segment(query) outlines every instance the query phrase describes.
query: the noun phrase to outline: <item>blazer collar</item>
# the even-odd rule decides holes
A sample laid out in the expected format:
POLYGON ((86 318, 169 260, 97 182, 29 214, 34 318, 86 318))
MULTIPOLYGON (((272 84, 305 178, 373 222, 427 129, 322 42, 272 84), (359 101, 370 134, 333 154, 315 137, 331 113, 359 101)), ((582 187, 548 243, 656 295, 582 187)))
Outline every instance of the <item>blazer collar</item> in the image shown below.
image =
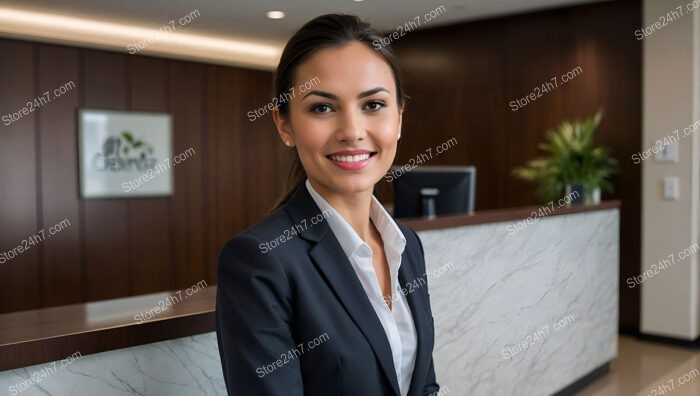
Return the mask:
POLYGON ((330 229, 327 222, 323 221, 312 225, 311 219, 323 215, 321 210, 316 204, 306 188, 304 184, 304 179, 296 185, 294 192, 283 206, 292 220, 294 226, 302 238, 312 242, 318 242, 323 239, 330 229))
MULTIPOLYGON (((373 349, 378 360, 396 395, 400 394, 390 346, 384 330, 362 286, 340 244, 325 220, 312 225, 311 218, 321 214, 321 212, 302 181, 298 185, 284 207, 293 222, 295 228, 299 228, 299 236, 311 242, 310 255, 315 266, 324 276, 330 287, 336 294, 350 316, 360 329, 373 349)), ((416 386, 421 383, 416 376, 425 376, 425 366, 430 360, 430 356, 425 357, 426 347, 423 342, 430 325, 422 292, 416 290, 406 295, 417 332, 417 351, 415 366, 409 394, 417 394, 416 386)), ((401 286, 418 281, 422 275, 414 272, 414 265, 409 265, 408 261, 418 259, 409 255, 409 249, 404 249, 399 274, 399 281, 401 286)))

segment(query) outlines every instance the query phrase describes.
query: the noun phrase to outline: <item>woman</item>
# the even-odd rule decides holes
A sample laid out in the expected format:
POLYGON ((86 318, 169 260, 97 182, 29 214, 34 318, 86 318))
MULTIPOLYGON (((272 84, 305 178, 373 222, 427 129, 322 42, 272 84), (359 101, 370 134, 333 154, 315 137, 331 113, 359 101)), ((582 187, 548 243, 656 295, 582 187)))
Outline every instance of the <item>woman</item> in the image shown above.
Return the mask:
POLYGON ((231 395, 428 395, 438 393, 432 358, 434 334, 421 241, 413 230, 393 220, 373 195, 374 185, 385 176, 395 157, 405 99, 398 62, 389 46, 373 47, 381 36, 355 16, 333 14, 318 17, 304 25, 286 44, 275 77, 275 96, 281 98, 272 115, 282 142, 296 150, 295 163, 290 172, 289 189, 278 206, 267 218, 231 239, 222 250, 218 265, 217 336, 227 390, 231 395), (424 286, 407 293, 408 284, 424 286))

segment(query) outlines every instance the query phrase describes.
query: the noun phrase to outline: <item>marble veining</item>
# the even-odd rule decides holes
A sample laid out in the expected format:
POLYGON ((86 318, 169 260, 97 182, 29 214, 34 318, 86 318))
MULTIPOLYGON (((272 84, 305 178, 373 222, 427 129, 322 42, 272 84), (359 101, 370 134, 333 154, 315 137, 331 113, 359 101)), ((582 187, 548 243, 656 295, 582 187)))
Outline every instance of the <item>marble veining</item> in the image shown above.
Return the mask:
POLYGON ((435 363, 438 382, 457 395, 548 395, 560 390, 599 366, 613 359, 617 352, 618 308, 619 211, 609 210, 543 218, 511 236, 506 228, 510 223, 497 223, 419 232, 426 254, 429 288, 436 330, 435 363), (537 334, 541 335, 540 340, 514 354, 502 353, 505 347, 514 347, 537 334), (454 263, 445 274, 432 272, 449 262, 454 263), (552 327, 561 320, 564 325, 555 331, 552 327))
MULTIPOLYGON (((82 396, 86 395, 115 396, 135 395, 156 396, 226 395, 215 332, 129 348, 83 356, 66 367, 56 364, 56 371, 38 383, 17 394, 23 396, 45 395, 56 396, 82 396)), ((52 364, 43 364, 0 373, 0 395, 14 395, 9 387, 25 381, 34 373, 52 364)))
MULTIPOLYGON (((528 396, 547 395, 557 391, 616 356, 618 315, 619 211, 615 209, 543 218, 510 236, 506 228, 510 223, 496 223, 419 232, 426 254, 429 288, 435 325, 436 341, 434 355, 438 383, 450 390, 440 395, 523 395, 528 396), (504 359, 503 348, 514 347, 548 325, 548 336, 504 359), (557 331, 552 328, 554 323, 568 317, 573 320, 557 331)), ((226 395, 215 332, 85 356, 63 368, 58 365, 57 371, 17 395, 81 396, 88 395, 111 396, 135 395, 156 396, 226 395)), ((0 395, 15 395, 8 390, 50 364, 0 372, 0 395)))

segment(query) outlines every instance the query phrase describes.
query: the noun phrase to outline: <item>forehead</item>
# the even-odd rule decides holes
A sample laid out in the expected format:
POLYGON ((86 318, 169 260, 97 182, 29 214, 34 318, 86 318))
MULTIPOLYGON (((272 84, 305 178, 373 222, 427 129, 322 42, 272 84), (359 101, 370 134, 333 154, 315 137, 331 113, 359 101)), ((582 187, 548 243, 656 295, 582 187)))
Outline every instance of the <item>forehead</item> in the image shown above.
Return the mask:
POLYGON ((389 64, 378 51, 359 42, 353 42, 345 45, 329 47, 319 50, 298 66, 295 75, 295 85, 299 85, 318 77, 320 83, 315 87, 319 89, 338 92, 358 93, 378 86, 382 86, 391 92, 395 91, 394 76, 389 64))

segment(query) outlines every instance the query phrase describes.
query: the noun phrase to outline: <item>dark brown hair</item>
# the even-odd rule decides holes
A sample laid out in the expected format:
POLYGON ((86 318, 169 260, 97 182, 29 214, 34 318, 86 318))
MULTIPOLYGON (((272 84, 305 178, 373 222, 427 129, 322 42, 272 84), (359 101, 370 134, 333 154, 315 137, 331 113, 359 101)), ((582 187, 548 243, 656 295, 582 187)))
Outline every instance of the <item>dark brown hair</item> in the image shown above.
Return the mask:
MULTIPOLYGON (((383 45, 381 35, 367 23, 355 15, 335 14, 327 14, 315 18, 304 25, 290 38, 283 51, 276 71, 273 77, 274 83, 272 97, 281 97, 292 88, 295 81, 295 73, 298 66, 319 50, 335 46, 342 46, 357 41, 377 50, 389 65, 394 75, 396 87, 398 108, 401 108, 408 98, 404 92, 405 80, 396 54, 389 45, 383 45)), ((307 177, 306 173, 297 153, 290 168, 286 187, 287 191, 278 200, 270 211, 271 212, 283 205, 290 197, 299 183, 307 177)), ((280 114, 285 118, 289 116, 288 101, 279 101, 278 106, 280 114)))

